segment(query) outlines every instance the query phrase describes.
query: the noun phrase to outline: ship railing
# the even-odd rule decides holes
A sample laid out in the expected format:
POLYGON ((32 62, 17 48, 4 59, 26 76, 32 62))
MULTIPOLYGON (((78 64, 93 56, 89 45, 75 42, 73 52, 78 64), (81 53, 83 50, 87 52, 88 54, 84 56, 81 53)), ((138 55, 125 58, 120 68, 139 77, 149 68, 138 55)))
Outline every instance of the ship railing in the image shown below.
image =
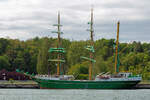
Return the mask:
POLYGON ((75 79, 73 75, 62 75, 60 78, 60 80, 74 80, 75 79))
POLYGON ((43 75, 39 74, 35 76, 36 78, 41 77, 55 77, 56 78, 60 76, 56 75, 43 75))
POLYGON ((73 75, 58 75, 60 76, 56 75, 36 75, 35 78, 43 79, 54 80, 52 79, 57 80, 74 80, 75 79, 73 75))

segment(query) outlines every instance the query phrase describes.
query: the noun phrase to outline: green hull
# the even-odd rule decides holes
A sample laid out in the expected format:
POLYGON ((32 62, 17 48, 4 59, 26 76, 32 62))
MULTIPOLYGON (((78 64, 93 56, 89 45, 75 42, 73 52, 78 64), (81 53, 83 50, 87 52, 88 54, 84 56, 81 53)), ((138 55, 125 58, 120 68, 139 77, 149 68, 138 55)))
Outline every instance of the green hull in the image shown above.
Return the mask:
POLYGON ((38 82, 38 83, 40 87, 40 88, 47 89, 127 89, 131 88, 136 85, 136 84, 140 82, 141 81, 80 81, 82 80, 78 81, 75 80, 73 81, 56 80, 52 80, 36 79, 32 79, 37 82, 38 82))

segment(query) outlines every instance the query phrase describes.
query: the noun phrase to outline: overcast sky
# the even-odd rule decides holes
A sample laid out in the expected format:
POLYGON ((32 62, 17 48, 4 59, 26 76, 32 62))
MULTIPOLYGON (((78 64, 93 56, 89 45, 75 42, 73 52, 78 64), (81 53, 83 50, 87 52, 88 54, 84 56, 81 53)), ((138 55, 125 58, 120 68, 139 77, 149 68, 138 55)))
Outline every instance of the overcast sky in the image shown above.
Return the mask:
POLYGON ((64 33, 61 37, 73 40, 85 40, 89 39, 89 33, 85 30, 90 27, 87 23, 90 19, 90 9, 92 4, 94 8, 94 39, 107 38, 116 38, 116 24, 119 19, 121 24, 120 27, 120 41, 130 42, 133 41, 145 41, 150 42, 150 0, 0 0, 0 37, 10 38, 24 40, 30 39, 37 36, 41 37, 44 36, 55 37, 57 35, 50 32, 57 29, 51 25, 57 23, 57 12, 60 11, 61 13, 61 24, 63 25, 62 30, 64 33))

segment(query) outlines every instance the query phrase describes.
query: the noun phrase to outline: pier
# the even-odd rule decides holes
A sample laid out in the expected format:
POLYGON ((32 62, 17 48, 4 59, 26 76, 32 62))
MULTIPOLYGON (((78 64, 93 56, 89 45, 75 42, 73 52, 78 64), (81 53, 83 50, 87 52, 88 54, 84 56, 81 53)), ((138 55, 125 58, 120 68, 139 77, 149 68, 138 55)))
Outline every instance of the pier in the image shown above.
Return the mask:
POLYGON ((138 89, 150 89, 150 84, 138 84, 133 88, 138 89))
POLYGON ((28 81, 0 81, 0 88, 18 88, 31 89, 35 89, 39 88, 38 84, 36 82, 29 80, 30 81, 26 80, 28 81))

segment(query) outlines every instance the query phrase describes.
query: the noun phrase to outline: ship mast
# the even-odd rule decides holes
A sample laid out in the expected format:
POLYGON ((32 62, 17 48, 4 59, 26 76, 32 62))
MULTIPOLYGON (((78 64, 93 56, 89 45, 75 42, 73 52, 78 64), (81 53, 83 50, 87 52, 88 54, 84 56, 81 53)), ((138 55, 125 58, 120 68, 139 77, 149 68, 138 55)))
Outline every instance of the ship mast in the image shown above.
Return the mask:
POLYGON ((115 54, 116 54, 115 59, 115 73, 118 73, 119 71, 119 64, 120 64, 119 60, 119 56, 118 52, 119 48, 118 49, 119 43, 119 32, 120 22, 118 20, 117 27, 117 35, 116 46, 115 51, 116 49, 115 54))
POLYGON ((53 25, 54 26, 58 27, 57 28, 57 31, 52 31, 52 33, 57 33, 58 37, 57 38, 57 48, 50 48, 49 52, 56 52, 57 54, 57 59, 49 59, 49 61, 52 61, 57 62, 56 66, 57 64, 57 75, 59 76, 60 75, 61 63, 63 62, 64 64, 65 60, 63 58, 62 60, 61 54, 64 53, 65 53, 64 47, 63 49, 61 46, 61 39, 60 35, 64 32, 61 32, 60 28, 62 25, 60 23, 60 12, 58 12, 58 23, 53 25))
MULTIPOLYGON (((57 27, 58 31, 58 39, 57 37, 58 43, 57 48, 60 48, 60 44, 61 46, 60 41, 60 12, 58 12, 58 23, 57 27)), ((58 62, 57 65, 57 75, 60 75, 60 62, 58 62)), ((58 51, 58 56, 57 58, 59 61, 60 57, 60 53, 58 51)))
POLYGON ((82 56, 80 57, 86 60, 90 61, 89 72, 89 80, 92 80, 92 73, 93 63, 97 62, 96 61, 95 59, 94 61, 94 51, 95 53, 94 46, 93 33, 94 32, 93 27, 93 7, 91 10, 91 17, 90 22, 87 23, 90 24, 90 29, 89 29, 86 31, 90 31, 90 45, 85 47, 88 51, 89 49, 89 56, 91 57, 87 58, 89 57, 84 57, 82 56))
MULTIPOLYGON (((93 34, 94 30, 93 32, 93 7, 91 10, 91 17, 90 30, 91 39, 90 43, 91 47, 95 48, 94 47, 93 34)), ((91 60, 89 70, 89 80, 92 80, 92 74, 93 62, 91 60)), ((93 59, 93 52, 90 52, 90 59, 93 59)))

